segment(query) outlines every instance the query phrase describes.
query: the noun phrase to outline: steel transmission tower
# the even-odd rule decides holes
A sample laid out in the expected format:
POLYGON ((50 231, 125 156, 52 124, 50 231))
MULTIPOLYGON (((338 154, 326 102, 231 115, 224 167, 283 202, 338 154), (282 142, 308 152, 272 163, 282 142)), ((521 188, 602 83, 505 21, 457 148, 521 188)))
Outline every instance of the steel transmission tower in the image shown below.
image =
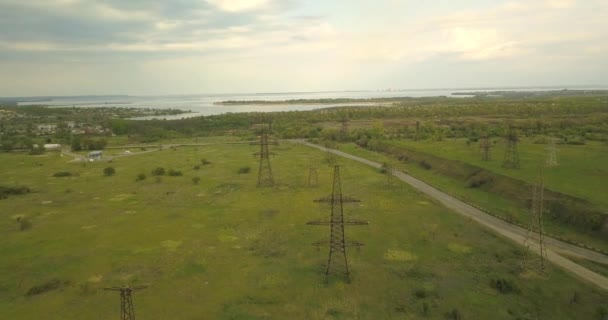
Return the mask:
POLYGON ((546 147, 547 153, 546 166, 549 167, 553 167, 558 165, 557 154, 558 148, 557 148, 555 143, 555 139, 551 139, 551 141, 550 145, 546 147))
POLYGON ((392 185, 393 180, 396 169, 389 163, 388 162, 383 165, 387 179, 387 185, 390 186, 392 185))
POLYGON ((346 247, 353 247, 360 248, 364 244, 359 242, 345 240, 344 226, 349 225, 368 225, 369 222, 357 220, 345 220, 344 217, 343 207, 344 203, 360 202, 359 200, 348 197, 342 195, 341 189, 340 172, 340 168, 337 164, 334 168, 332 194, 327 197, 315 200, 315 202, 323 202, 331 204, 331 217, 330 221, 309 221, 307 225, 329 225, 331 229, 330 232, 330 239, 317 242, 312 245, 319 247, 329 245, 329 253, 326 271, 326 281, 332 276, 338 276, 343 278, 350 283, 350 275, 348 265, 346 247))
POLYGON ((345 138, 347 137, 349 130, 349 120, 347 117, 343 117, 341 121, 341 128, 340 132, 342 137, 345 138))
POLYGON ((330 165, 335 165, 337 161, 337 158, 335 154, 331 151, 332 146, 328 141, 326 144, 325 142, 326 153, 325 158, 326 162, 330 165))
POLYGON ((318 175, 317 171, 316 164, 311 160, 309 168, 308 187, 317 187, 318 185, 318 175))
POLYGON ((269 152, 269 147, 268 134, 266 126, 264 124, 260 138, 260 151, 254 155, 259 156, 259 167, 258 174, 257 187, 270 187, 274 186, 274 180, 271 166, 270 161, 270 155, 273 154, 269 152))
POLYGON ((490 161, 491 157, 490 148, 492 147, 491 144, 489 137, 487 133, 481 136, 480 145, 481 160, 484 161, 490 161))
POLYGON ((146 286, 139 286, 133 287, 127 286, 129 287, 118 287, 104 288, 104 290, 120 291, 121 307, 121 320, 134 320, 135 316, 133 304, 131 294, 134 292, 142 290, 146 288, 146 286))
POLYGON ((540 257, 539 265, 535 265, 534 263, 529 263, 526 267, 540 271, 544 270, 545 264, 547 257, 546 247, 544 241, 543 217, 544 209, 544 181, 542 168, 541 166, 537 182, 532 187, 532 195, 530 209, 530 222, 527 235, 524 241, 524 245, 530 250, 531 243, 538 241, 537 243, 540 257))
POLYGON ((516 131, 512 126, 509 126, 507 134, 505 138, 506 148, 503 163, 503 168, 520 168, 519 153, 518 155, 517 145, 518 139, 516 131))

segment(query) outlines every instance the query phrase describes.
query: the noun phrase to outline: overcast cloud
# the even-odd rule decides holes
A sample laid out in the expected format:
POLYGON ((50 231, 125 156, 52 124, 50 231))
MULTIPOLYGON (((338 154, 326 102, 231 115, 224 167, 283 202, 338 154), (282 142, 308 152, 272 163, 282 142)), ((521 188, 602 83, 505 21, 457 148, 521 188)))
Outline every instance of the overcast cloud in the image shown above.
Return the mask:
POLYGON ((342 90, 392 88, 471 87, 564 85, 608 85, 608 0, 495 1, 488 0, 452 1, 334 1, 330 3, 288 0, 175 0, 171 1, 145 0, 0 0, 0 96, 103 94, 157 94, 342 90))

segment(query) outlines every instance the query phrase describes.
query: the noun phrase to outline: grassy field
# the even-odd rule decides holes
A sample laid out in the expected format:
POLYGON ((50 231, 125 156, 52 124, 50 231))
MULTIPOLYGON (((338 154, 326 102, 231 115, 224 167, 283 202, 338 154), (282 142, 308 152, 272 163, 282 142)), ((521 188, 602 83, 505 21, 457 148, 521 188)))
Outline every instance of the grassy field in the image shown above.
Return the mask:
MULTIPOLYGON (((604 194, 608 187, 608 145, 598 142, 591 141, 584 145, 558 145, 557 157, 559 165, 555 167, 545 168, 544 173, 545 184, 548 189, 575 196, 589 201, 594 204, 608 209, 608 197, 604 194)), ((494 138, 491 161, 481 161, 479 143, 466 144, 466 139, 445 139, 441 141, 424 141, 402 140, 395 143, 410 149, 427 153, 448 159, 461 161, 530 183, 534 183, 537 178, 540 166, 547 158, 546 144, 533 144, 533 138, 520 137, 518 145, 521 165, 521 169, 509 169, 501 167, 505 151, 505 145, 502 139, 494 138)))
MULTIPOLYGON (((467 188, 465 183, 461 180, 449 177, 421 167, 418 163, 404 162, 399 162, 393 157, 364 149, 352 144, 340 144, 340 150, 382 163, 386 162, 391 163, 397 168, 414 176, 456 197, 469 203, 473 203, 487 211, 504 218, 514 219, 525 225, 529 222, 529 208, 522 206, 521 202, 501 196, 501 195, 476 188, 467 188)), ((545 219, 543 223, 545 230, 550 234, 589 245, 602 250, 608 250, 608 241, 601 237, 595 234, 591 234, 553 220, 545 219)))
POLYGON ((255 145, 218 145, 167 150, 117 159, 111 163, 73 163, 53 152, 40 156, 0 154, 0 182, 4 186, 26 185, 34 192, 0 201, 0 319, 117 319, 119 295, 99 288, 129 284, 147 284, 149 288, 134 295, 136 313, 140 319, 514 319, 599 319, 608 309, 608 294, 551 266, 544 276, 520 270, 522 249, 450 211, 403 184, 386 189, 385 177, 372 168, 345 160, 342 172, 344 192, 364 202, 346 209, 346 216, 370 221, 370 226, 348 227, 347 236, 367 244, 360 252, 348 252, 353 281, 350 285, 339 281, 322 282, 327 250, 316 251, 310 243, 329 237, 329 227, 307 226, 305 221, 329 217, 329 208, 311 201, 330 192, 331 168, 319 165, 320 188, 306 188, 308 165, 311 159, 323 164, 324 153, 301 146, 284 144, 273 148, 272 162, 277 186, 267 189, 256 189, 255 145), (151 172, 156 167, 181 171, 183 176, 152 177, 151 172), (110 164, 117 170, 114 176, 105 177, 101 171, 110 164), (32 227, 20 232, 18 216, 30 222, 32 227), (74 173, 72 177, 54 178, 52 174, 64 171, 74 173), (251 173, 238 174, 240 167, 251 167, 251 173), (145 180, 135 181, 140 172, 148 176, 145 180), (201 178, 198 184, 192 182, 194 176, 201 178), (203 157, 212 163, 201 165, 203 157))

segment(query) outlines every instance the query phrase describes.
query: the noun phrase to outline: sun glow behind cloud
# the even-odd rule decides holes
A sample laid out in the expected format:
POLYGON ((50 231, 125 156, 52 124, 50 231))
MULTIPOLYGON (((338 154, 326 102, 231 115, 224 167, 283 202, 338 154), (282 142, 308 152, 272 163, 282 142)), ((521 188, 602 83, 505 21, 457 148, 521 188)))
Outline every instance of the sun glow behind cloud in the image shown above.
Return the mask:
POLYGON ((91 0, 56 0, 34 1, 0 0, 0 87, 0 95, 111 93, 149 94, 164 93, 181 93, 370 89, 389 87, 415 88, 420 87, 573 84, 608 84, 604 75, 608 67, 608 3, 600 0, 576 1, 570 0, 530 1, 472 1, 469 6, 435 6, 409 1, 380 1, 372 5, 347 2, 330 5, 314 5, 290 1, 252 0, 107 1, 102 4, 91 0), (39 79, 40 71, 53 75, 45 82, 39 79))

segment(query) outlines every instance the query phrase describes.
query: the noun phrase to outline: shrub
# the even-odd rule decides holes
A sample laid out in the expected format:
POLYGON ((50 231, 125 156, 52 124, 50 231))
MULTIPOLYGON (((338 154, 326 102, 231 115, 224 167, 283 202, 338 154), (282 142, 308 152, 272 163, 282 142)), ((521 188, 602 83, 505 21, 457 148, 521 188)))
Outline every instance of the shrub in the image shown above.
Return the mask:
POLYGON ((463 318, 462 314, 457 310, 459 309, 453 309, 449 312, 448 312, 444 315, 446 319, 453 320, 459 320, 463 319, 463 318))
POLYGON ((37 148, 32 148, 29 153, 31 155, 40 155, 44 154, 44 148, 40 148, 41 147, 37 148))
POLYGON ((30 296, 37 295, 50 291, 58 289, 64 284, 66 284, 66 282, 61 283, 61 281, 57 279, 53 279, 41 285, 34 286, 32 287, 27 291, 26 296, 30 296))
POLYGON ((239 168, 238 173, 239 174, 246 174, 250 172, 251 168, 247 166, 245 167, 243 167, 239 168))
POLYGON ((158 167, 153 170, 152 171, 152 175, 155 176, 160 176, 165 175, 165 169, 162 167, 158 167))
POLYGON ((608 320, 608 308, 607 308, 603 306, 600 306, 596 308, 595 319, 602 320, 608 320))
POLYGON ((409 160, 409 156, 408 158, 407 154, 402 153, 397 156, 397 158, 400 162, 401 161, 405 162, 409 160))
POLYGON ((194 184, 196 185, 199 184, 200 180, 200 177, 196 176, 192 178, 193 185, 194 184))
POLYGON ((482 175, 475 175, 470 178, 467 182, 467 187, 472 188, 478 188, 488 183, 492 182, 492 177, 486 175, 480 174, 482 175))
POLYGON ((498 291, 503 294, 515 293, 519 292, 518 288, 509 280, 502 278, 498 278, 496 279, 491 279, 490 282, 490 286, 498 291))
POLYGON ((567 144, 574 145, 585 145, 586 143, 585 139, 582 137, 569 137, 566 142, 567 144))
POLYGON ((73 173, 64 171, 62 172, 55 172, 57 173, 53 174, 53 177, 65 177, 72 176, 72 174, 73 173))
POLYGON ((432 165, 428 162, 426 160, 422 160, 421 162, 420 160, 420 166, 425 169, 428 170, 432 168, 432 165))
POLYGON ((17 220, 19 224, 20 231, 25 231, 31 229, 32 225, 32 223, 27 219, 23 217, 18 217, 17 220))
POLYGON ((182 172, 177 170, 171 169, 168 171, 168 175, 171 176, 182 176, 183 174, 182 172))
POLYGON ((111 176, 115 174, 115 170, 114 167, 109 166, 109 167, 104 168, 103 172, 105 176, 111 176))
POLYGON ((208 165, 212 163, 206 159, 202 159, 201 162, 203 165, 208 165))
POLYGON ((419 299, 423 299, 427 297, 427 291, 423 289, 418 289, 414 291, 414 296, 419 299))
POLYGON ((24 186, 12 187, 8 187, 0 186, 0 199, 5 199, 10 195, 19 195, 29 193, 31 192, 30 188, 24 186))
POLYGON ((200 165, 196 165, 192 168, 195 170, 199 170, 200 169, 200 165))
POLYGON ((142 181, 146 179, 147 178, 145 174, 143 173, 141 173, 137 175, 136 180, 137 181, 142 181))

